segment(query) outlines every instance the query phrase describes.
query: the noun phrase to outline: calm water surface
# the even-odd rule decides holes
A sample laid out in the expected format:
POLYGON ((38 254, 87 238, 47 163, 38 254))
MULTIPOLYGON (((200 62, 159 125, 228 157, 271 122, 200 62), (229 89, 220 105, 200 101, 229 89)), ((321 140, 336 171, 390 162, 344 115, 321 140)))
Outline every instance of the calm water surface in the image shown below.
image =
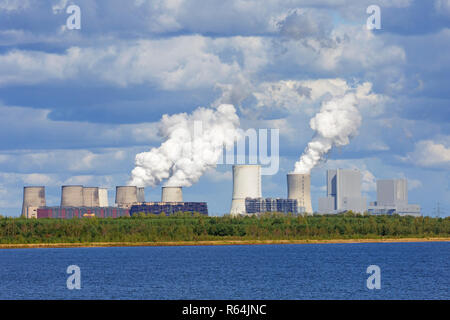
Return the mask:
POLYGON ((316 244, 219 246, 141 247, 36 249, 0 249, 0 299, 450 299, 450 242, 429 243, 316 244), (370 265, 378 265, 381 269, 381 290, 369 290, 366 286, 366 268, 370 265), (67 275, 66 270, 69 265, 78 265, 81 269, 81 290, 68 290, 66 286, 67 275))

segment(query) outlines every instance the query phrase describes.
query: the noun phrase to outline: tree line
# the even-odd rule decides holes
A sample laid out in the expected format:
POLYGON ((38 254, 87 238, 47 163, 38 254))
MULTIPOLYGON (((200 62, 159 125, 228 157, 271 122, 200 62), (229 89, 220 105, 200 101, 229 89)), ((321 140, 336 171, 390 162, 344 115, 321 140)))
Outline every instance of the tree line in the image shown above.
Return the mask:
POLYGON ((65 242, 69 243, 88 242, 141 242, 164 241, 238 240, 288 240, 321 239, 390 238, 415 237, 450 237, 450 217, 445 218, 375 215, 360 215, 349 212, 344 214, 332 215, 317 215, 309 216, 269 213, 257 216, 232 217, 228 215, 219 217, 194 215, 185 213, 180 213, 169 216, 140 214, 132 217, 110 218, 56 219, 39 219, 5 218, 0 219, 0 243, 4 244, 33 243, 56 243, 65 242))

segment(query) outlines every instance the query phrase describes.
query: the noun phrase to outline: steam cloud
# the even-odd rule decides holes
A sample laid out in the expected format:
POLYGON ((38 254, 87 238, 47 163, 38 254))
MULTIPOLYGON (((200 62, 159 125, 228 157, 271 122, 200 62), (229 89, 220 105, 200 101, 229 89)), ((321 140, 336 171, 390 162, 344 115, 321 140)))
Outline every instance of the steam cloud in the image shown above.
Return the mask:
POLYGON ((351 138, 357 134, 361 123, 362 118, 356 105, 357 99, 354 93, 348 93, 343 96, 324 102, 320 110, 310 121, 310 127, 317 132, 311 142, 310 141, 298 162, 296 162, 294 172, 304 174, 309 173, 311 169, 315 167, 331 149, 334 146, 343 146, 349 144, 351 138))
POLYGON ((190 114, 182 113, 169 116, 164 114, 159 124, 159 134, 166 140, 157 148, 153 148, 149 151, 137 154, 135 160, 135 167, 132 171, 129 185, 144 186, 154 186, 159 184, 167 178, 166 186, 189 186, 198 181, 202 174, 207 170, 215 167, 222 154, 223 147, 232 147, 239 134, 239 119, 233 105, 227 104, 221 104, 216 109, 199 107, 190 114))

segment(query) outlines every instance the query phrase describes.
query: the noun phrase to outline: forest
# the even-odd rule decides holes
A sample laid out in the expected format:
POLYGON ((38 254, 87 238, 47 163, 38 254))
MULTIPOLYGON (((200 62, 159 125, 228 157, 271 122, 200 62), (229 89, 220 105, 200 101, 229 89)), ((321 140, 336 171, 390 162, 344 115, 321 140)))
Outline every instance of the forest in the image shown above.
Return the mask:
POLYGON ((0 244, 66 243, 111 242, 140 242, 230 240, 294 240, 317 239, 355 239, 448 237, 450 236, 450 217, 443 218, 375 215, 360 215, 349 212, 344 214, 334 215, 316 215, 310 216, 278 214, 274 213, 257 216, 231 217, 227 215, 219 217, 194 215, 180 213, 169 216, 161 216, 141 214, 133 217, 111 218, 52 219, 29 219, 5 217, 0 219, 0 244))

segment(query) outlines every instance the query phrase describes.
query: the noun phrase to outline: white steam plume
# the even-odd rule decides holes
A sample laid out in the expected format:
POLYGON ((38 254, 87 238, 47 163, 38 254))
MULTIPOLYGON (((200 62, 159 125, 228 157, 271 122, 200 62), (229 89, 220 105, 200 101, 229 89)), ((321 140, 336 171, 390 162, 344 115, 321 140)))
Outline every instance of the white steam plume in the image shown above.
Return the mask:
POLYGON ((310 127, 317 132, 311 142, 310 141, 298 162, 296 162, 294 172, 304 174, 309 173, 311 169, 315 167, 331 149, 334 146, 343 146, 349 144, 350 138, 356 135, 360 126, 362 118, 358 109, 356 106, 357 100, 355 93, 348 93, 343 96, 327 101, 323 103, 320 110, 310 121, 310 127))
POLYGON ((214 168, 222 155, 223 147, 231 148, 238 136, 239 119, 233 105, 221 104, 216 109, 199 107, 190 114, 183 113, 170 116, 164 115, 159 124, 159 134, 166 140, 157 148, 153 148, 149 151, 137 154, 135 160, 135 167, 132 171, 129 185, 144 186, 155 186, 168 178, 166 185, 171 186, 189 186, 196 182, 206 170, 214 168))

